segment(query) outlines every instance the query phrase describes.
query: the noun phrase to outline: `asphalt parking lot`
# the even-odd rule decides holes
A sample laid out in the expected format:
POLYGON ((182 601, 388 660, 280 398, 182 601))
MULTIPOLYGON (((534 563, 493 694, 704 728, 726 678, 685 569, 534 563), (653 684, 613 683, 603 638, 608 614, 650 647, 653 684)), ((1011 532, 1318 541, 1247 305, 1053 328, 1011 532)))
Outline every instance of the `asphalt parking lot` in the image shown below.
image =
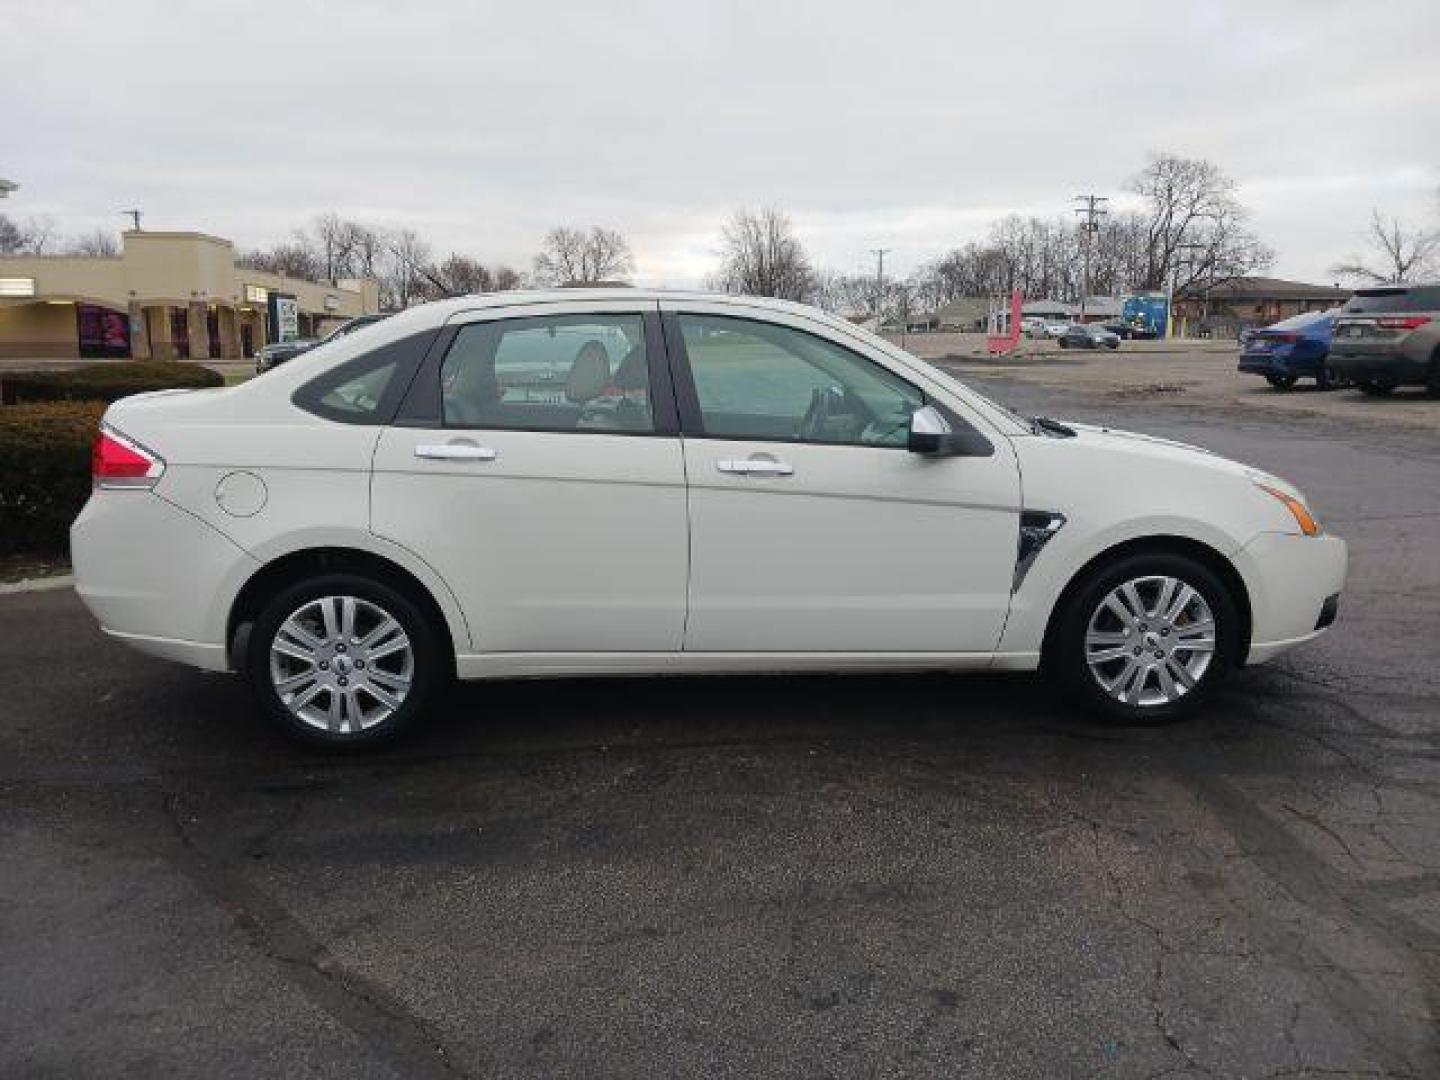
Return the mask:
POLYGON ((1100 420, 1201 444, 1291 478, 1311 495, 1324 521, 1351 542, 1352 578, 1335 631, 1314 646, 1235 677, 1208 715, 1182 727, 1113 730, 1074 718, 1033 679, 923 676, 581 680, 464 686, 423 736, 386 755, 333 760, 294 749, 260 723, 238 681, 150 661, 104 640, 68 591, 0 597, 0 1076, 521 1076, 1423 1077, 1440 1074, 1440 670, 1433 659, 1440 630, 1440 449, 1430 432, 1332 413, 1262 412, 1162 393, 1071 392, 995 370, 977 380, 982 389, 1031 413, 1100 420))

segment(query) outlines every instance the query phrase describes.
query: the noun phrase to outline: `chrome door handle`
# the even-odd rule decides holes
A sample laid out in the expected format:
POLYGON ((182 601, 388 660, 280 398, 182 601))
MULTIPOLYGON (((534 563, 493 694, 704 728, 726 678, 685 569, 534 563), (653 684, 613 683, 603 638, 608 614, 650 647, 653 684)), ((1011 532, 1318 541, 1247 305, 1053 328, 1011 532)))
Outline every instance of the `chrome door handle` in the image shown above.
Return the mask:
POLYGON ((719 471, 728 473, 743 474, 786 476, 793 475, 794 467, 785 462, 762 459, 720 459, 716 464, 719 471))
POLYGON ((461 443, 450 443, 448 444, 423 444, 415 446, 415 454, 417 458, 466 461, 491 461, 497 458, 498 452, 493 448, 461 443))

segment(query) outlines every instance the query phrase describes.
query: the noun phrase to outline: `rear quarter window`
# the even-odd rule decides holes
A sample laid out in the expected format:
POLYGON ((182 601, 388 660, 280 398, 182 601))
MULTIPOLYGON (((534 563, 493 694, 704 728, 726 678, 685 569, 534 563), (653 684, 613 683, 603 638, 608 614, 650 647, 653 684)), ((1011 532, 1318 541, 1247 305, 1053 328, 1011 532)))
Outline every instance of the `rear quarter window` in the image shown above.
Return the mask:
POLYGON ((393 341, 345 362, 306 383, 293 394, 292 400, 301 409, 334 422, 363 425, 383 425, 391 422, 406 391, 439 331, 432 330, 393 341))

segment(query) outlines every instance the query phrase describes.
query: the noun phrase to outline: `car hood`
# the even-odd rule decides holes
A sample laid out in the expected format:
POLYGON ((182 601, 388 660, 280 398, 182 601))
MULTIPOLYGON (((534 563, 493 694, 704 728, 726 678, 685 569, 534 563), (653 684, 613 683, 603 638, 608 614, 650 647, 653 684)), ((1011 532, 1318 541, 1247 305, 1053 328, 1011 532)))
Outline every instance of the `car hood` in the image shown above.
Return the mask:
POLYGON ((1284 479, 1192 444, 1125 430, 1068 421, 1061 422, 1076 432, 1076 440, 1083 446, 1103 451, 1119 452, 1152 460, 1159 464, 1200 468, 1271 486, 1298 498, 1304 497, 1295 486, 1284 479))

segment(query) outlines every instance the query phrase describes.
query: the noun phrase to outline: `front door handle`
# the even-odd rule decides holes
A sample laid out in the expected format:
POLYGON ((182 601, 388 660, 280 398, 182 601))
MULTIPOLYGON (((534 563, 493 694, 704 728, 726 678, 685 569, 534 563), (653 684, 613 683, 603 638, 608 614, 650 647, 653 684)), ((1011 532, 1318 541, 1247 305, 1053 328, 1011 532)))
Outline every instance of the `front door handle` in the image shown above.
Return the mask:
POLYGON ((793 475, 795 469, 789 464, 776 459, 722 459, 717 462, 717 469, 722 472, 737 474, 786 476, 793 475))
POLYGON ((491 461, 497 458, 498 452, 493 448, 464 443, 448 443, 446 444, 421 444, 416 446, 415 453, 416 458, 464 461, 491 461))

